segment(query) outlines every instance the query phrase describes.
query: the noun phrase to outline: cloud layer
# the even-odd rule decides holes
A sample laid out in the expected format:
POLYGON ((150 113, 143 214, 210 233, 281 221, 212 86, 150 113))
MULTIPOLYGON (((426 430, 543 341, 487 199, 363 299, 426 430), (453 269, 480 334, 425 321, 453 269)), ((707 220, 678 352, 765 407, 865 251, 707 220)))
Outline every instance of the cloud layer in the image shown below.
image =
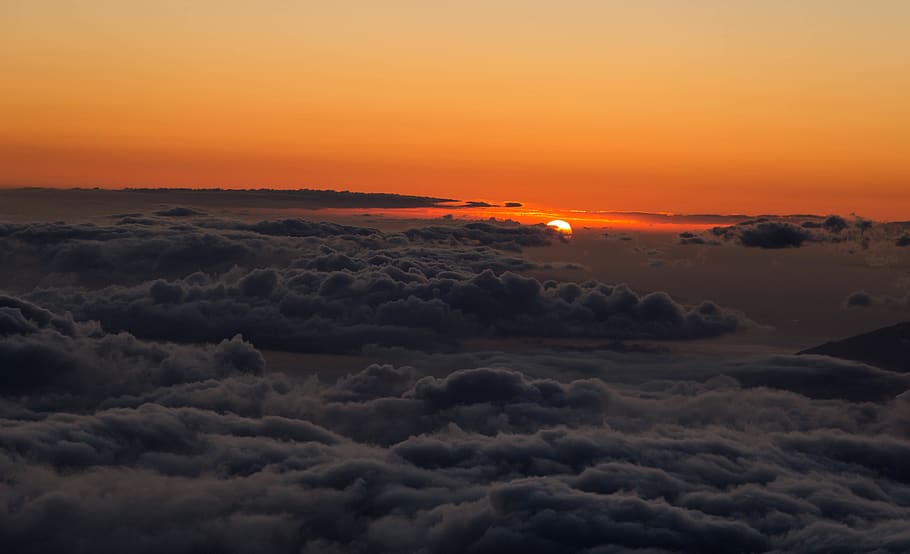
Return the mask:
POLYGON ((469 337, 556 337, 692 339, 722 335, 751 325, 743 315, 708 301, 684 306, 662 292, 639 293, 622 284, 544 282, 515 273, 535 266, 514 254, 527 247, 547 245, 554 235, 546 227, 484 222, 412 228, 400 233, 385 233, 375 229, 293 219, 248 223, 201 217, 194 210, 175 212, 174 208, 160 217, 190 220, 177 226, 157 218, 138 223, 135 216, 112 226, 53 224, 7 225, 0 229, 0 261, 19 267, 0 284, 26 291, 27 283, 39 282, 39 287, 25 293, 29 299, 60 311, 69 311, 79 320, 98 320, 108 330, 129 332, 142 338, 183 342, 218 342, 240 333, 259 347, 295 351, 350 352, 369 344, 446 349, 469 337))
POLYGON ((11 292, 0 295, 0 539, 12 552, 330 552, 581 552, 590 554, 696 552, 902 552, 910 549, 910 470, 910 375, 821 356, 717 358, 670 356, 661 346, 610 344, 605 349, 589 345, 621 339, 693 339, 718 336, 752 325, 744 315, 707 301, 684 304, 662 292, 640 292, 620 283, 540 281, 526 271, 552 269, 527 262, 521 250, 545 245, 555 237, 544 227, 495 222, 442 221, 397 232, 305 220, 233 221, 178 206, 151 214, 118 214, 106 225, 46 223, 0 225, 0 286, 11 292), (342 376, 326 355, 324 372, 294 368, 301 356, 287 353, 357 353, 370 361, 342 376), (287 374, 269 368, 267 348, 285 351, 287 374), (547 347, 560 338, 587 339, 588 350, 547 347), (499 346, 477 351, 462 347, 476 338, 499 346))
POLYGON ((15 552, 64 552, 79 544, 91 552, 387 552, 731 552, 900 552, 909 546, 910 476, 904 462, 910 454, 908 376, 821 357, 783 357, 708 364, 650 355, 601 352, 564 355, 427 354, 410 366, 373 365, 331 383, 270 372, 256 349, 238 337, 209 347, 152 343, 59 316, 18 298, 4 297, 0 346, 0 475, 0 537, 15 552), (855 398, 857 388, 878 388, 877 404, 855 398), (451 369, 472 360, 480 365, 451 369))
POLYGON ((746 219, 734 225, 713 227, 705 238, 690 232, 680 234, 680 244, 719 244, 712 238, 720 238, 726 241, 734 241, 743 246, 770 249, 796 248, 812 243, 839 243, 852 242, 866 250, 874 243, 903 246, 910 243, 910 239, 906 234, 906 224, 899 222, 877 223, 858 217, 851 220, 835 215, 822 218, 817 216, 795 216, 765 216, 753 219, 746 219))

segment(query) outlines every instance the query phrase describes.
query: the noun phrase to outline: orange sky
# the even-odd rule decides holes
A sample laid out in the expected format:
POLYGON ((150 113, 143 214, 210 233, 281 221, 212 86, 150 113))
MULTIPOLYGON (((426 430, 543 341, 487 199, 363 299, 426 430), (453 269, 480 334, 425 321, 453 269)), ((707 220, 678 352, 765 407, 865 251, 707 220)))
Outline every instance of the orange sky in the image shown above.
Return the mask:
POLYGON ((910 2, 890 0, 597 1, 593 0, 313 2, 216 0, 137 2, 106 0, 3 0, 0 11, 0 184, 68 186, 233 186, 320 187, 536 202, 567 208, 693 212, 856 212, 879 218, 910 219, 910 40, 910 2))

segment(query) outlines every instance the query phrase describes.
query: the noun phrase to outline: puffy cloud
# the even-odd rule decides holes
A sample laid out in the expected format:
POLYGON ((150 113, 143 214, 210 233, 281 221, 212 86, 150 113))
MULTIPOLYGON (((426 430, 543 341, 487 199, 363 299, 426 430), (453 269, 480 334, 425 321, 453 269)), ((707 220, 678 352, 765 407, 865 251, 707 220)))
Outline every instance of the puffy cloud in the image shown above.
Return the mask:
POLYGON ((75 324, 71 317, 59 316, 41 307, 16 297, 0 294, 0 335, 11 334, 26 334, 36 332, 40 329, 53 329, 62 334, 71 335, 75 332, 75 324))
POLYGON ((854 307, 868 307, 874 304, 874 298, 868 293, 864 291, 857 291, 852 293, 845 299, 844 304, 847 308, 854 307))
POLYGON ((811 237, 808 233, 795 225, 779 222, 764 222, 751 227, 744 228, 740 234, 740 240, 744 246, 756 247, 773 249, 778 248, 798 247, 811 237))
POLYGON ((0 371, 3 375, 0 391, 2 395, 27 395, 27 401, 43 401, 46 394, 54 406, 90 405, 113 396, 141 393, 149 388, 237 374, 262 374, 264 362, 260 353, 238 336, 215 345, 194 347, 155 344, 140 341, 128 334, 106 334, 94 323, 75 324, 71 318, 60 317, 30 303, 8 296, 0 296, 0 371))
POLYGON ((824 220, 821 224, 821 226, 831 233, 839 233, 849 227, 849 224, 843 217, 835 215, 831 215, 824 220))
POLYGON ((467 268, 477 271, 489 267, 500 271, 532 268, 527 261, 502 255, 502 249, 519 252, 522 247, 547 245, 553 234, 543 226, 522 226, 515 224, 472 223, 447 227, 416 228, 400 233, 386 233, 370 228, 291 219, 253 223, 205 218, 181 218, 181 224, 130 217, 121 219, 116 225, 46 223, 0 224, 0 262, 17 270, 0 275, 0 288, 26 290, 38 283, 49 286, 73 285, 94 288, 115 284, 135 284, 155 278, 177 278, 201 271, 218 277, 236 266, 246 268, 286 268, 308 263, 320 270, 358 269, 365 259, 380 256, 402 263, 410 257, 412 267, 467 268))
MULTIPOLYGON (((821 243, 840 243, 849 240, 859 240, 864 248, 868 248, 871 239, 864 234, 875 225, 871 222, 858 218, 852 222, 838 215, 833 215, 823 218, 812 216, 764 217, 743 220, 734 225, 712 228, 709 234, 727 241, 736 240, 744 246, 771 249, 798 247, 810 242, 821 243), (858 229, 859 234, 843 232, 852 228, 858 229), (812 219, 799 220, 806 217, 812 219)), ((699 244, 702 238, 692 233, 680 234, 682 244, 699 244)))
POLYGON ((276 269, 236 270, 215 281, 196 275, 177 281, 156 280, 136 287, 110 287, 94 291, 57 289, 33 292, 29 297, 73 312, 80 319, 98 320, 110 330, 127 331, 144 338, 185 342, 218 341, 240 333, 260 347, 299 351, 343 351, 360 349, 364 344, 413 345, 418 338, 428 348, 471 337, 563 337, 684 339, 717 336, 751 325, 743 315, 707 301, 694 306, 680 305, 663 291, 640 295, 624 285, 612 286, 598 282, 574 283, 544 283, 506 271, 498 275, 491 271, 442 271, 431 268, 420 269, 411 262, 372 259, 358 262, 359 270, 276 269))
MULTIPOLYGON (((111 334, 12 297, 1 301, 11 322, 0 336, 3 376, 0 395, 0 536, 16 552, 64 552, 76 544, 94 552, 151 551, 299 552, 450 551, 656 552, 901 551, 906 547, 910 502, 908 410, 906 376, 821 356, 786 356, 739 360, 710 360, 609 352, 564 352, 416 354, 411 365, 372 365, 331 382, 270 372, 257 351, 239 338, 210 346, 147 342, 125 334, 111 334), (880 389, 874 404, 856 390, 871 387, 880 389)), ((648 317, 668 318, 666 298, 646 301, 648 317)), ((586 287, 551 288, 571 300, 585 297, 586 287)), ((175 295, 158 291, 165 303, 175 295)))
POLYGON ((504 249, 518 251, 522 247, 548 245, 556 233, 543 225, 526 226, 515 224, 496 224, 481 222, 475 222, 454 226, 439 226, 411 229, 404 233, 411 240, 448 243, 453 240, 484 245, 496 245, 504 249))
POLYGON ((901 464, 910 449, 908 374, 822 356, 727 358, 669 356, 661 345, 621 345, 612 339, 687 339, 715 336, 750 325, 743 315, 708 302, 684 305, 663 292, 638 292, 621 283, 540 281, 521 273, 534 267, 519 252, 553 240, 547 228, 506 223, 447 223, 397 232, 295 219, 249 223, 205 217, 121 214, 115 225, 0 224, 0 262, 13 269, 0 276, 1 285, 17 293, 0 296, 0 531, 7 549, 18 552, 201 552, 493 552, 523 550, 547 552, 906 551, 910 478, 901 464), (269 368, 258 348, 308 352, 360 352, 365 368, 341 375, 326 357, 289 358, 287 375, 269 368), (510 352, 457 348, 471 339, 490 338, 502 344, 561 337, 604 340, 604 347, 553 350, 536 340, 510 352))
POLYGON ((701 236, 691 232, 684 232, 679 234, 680 244, 685 245, 700 245, 711 244, 713 245, 720 244, 715 241, 710 241, 701 236))
POLYGON ((751 325, 743 315, 708 302, 683 306, 662 292, 639 293, 622 284, 541 282, 518 274, 536 266, 519 256, 503 253, 548 244, 554 233, 543 225, 528 226, 511 223, 474 222, 409 229, 401 233, 387 233, 370 228, 290 219, 252 223, 205 218, 189 218, 186 224, 122 225, 17 224, 5 226, 0 234, 0 262, 17 263, 19 270, 0 277, 0 285, 23 292, 23 297, 72 314, 79 320, 99 320, 108 330, 129 332, 141 338, 185 342, 218 342, 240 333, 258 347, 297 351, 354 352, 369 344, 447 349, 461 340, 478 337, 561 337, 689 339, 722 335, 751 325))
POLYGON ((858 308, 881 307, 898 311, 910 311, 910 294, 899 297, 884 295, 874 295, 862 290, 851 293, 844 299, 844 306, 848 308, 858 308))

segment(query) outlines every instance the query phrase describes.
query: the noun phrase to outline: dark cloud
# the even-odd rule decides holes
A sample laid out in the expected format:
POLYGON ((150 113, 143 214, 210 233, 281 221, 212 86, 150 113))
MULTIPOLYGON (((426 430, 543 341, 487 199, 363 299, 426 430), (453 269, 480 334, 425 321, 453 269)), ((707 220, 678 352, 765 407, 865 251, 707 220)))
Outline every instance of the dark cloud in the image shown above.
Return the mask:
POLYGON ((691 232, 684 232, 679 234, 680 244, 685 245, 719 245, 720 243, 714 240, 710 240, 691 232))
POLYGON ((899 552, 907 550, 910 504, 909 374, 819 355, 738 358, 671 356, 659 340, 713 337, 752 325, 743 315, 708 301, 686 305, 662 292, 640 292, 620 283, 540 281, 525 272, 541 268, 521 257, 521 249, 544 246, 554 238, 547 228, 498 222, 446 223, 397 232, 295 219, 249 223, 206 217, 166 219, 122 214, 116 225, 0 224, 0 284, 14 292, 0 297, 0 536, 10 552, 586 552, 899 552), (339 357, 313 356, 317 352, 358 352, 368 362, 348 373, 331 366, 339 357), (259 348, 284 350, 288 374, 270 368, 259 348), (522 347, 518 351, 478 350, 477 343, 522 347), (561 346, 565 337, 587 346, 561 346))
POLYGON ((454 240, 459 242, 478 245, 494 245, 507 250, 520 251, 521 247, 544 246, 549 245, 551 240, 556 236, 556 232, 543 225, 526 226, 515 224, 497 224, 482 222, 474 222, 456 226, 439 226, 405 230, 405 234, 410 240, 437 243, 449 243, 454 240))
POLYGON ((78 545, 87 551, 276 552, 473 551, 634 552, 901 551, 910 509, 910 477, 902 461, 910 454, 906 395, 878 404, 849 401, 857 381, 830 378, 867 367, 818 357, 757 360, 741 364, 708 367, 702 362, 664 367, 660 359, 614 354, 527 357, 548 372, 585 361, 599 377, 559 380, 504 367, 474 367, 429 377, 423 368, 373 365, 328 384, 269 372, 256 351, 238 338, 213 347, 151 343, 88 325, 57 329, 51 312, 10 297, 3 306, 27 324, 0 336, 0 352, 26 352, 12 366, 5 358, 0 400, 0 532, 7 548, 17 552, 65 552, 78 545), (818 376, 812 388, 828 382, 824 400, 789 392, 808 367, 818 376), (610 356, 630 373, 631 381, 611 371, 610 356))
POLYGON ((98 320, 107 330, 129 332, 141 338, 182 342, 219 342, 240 333, 258 347, 296 351, 342 352, 358 350, 367 344, 447 349, 465 339, 481 337, 560 337, 690 339, 716 336, 750 326, 743 315, 708 302, 682 305, 662 292, 638 293, 628 287, 593 281, 582 283, 546 283, 518 274, 536 266, 518 255, 523 248, 546 246, 555 234, 544 225, 479 222, 413 228, 400 233, 387 233, 371 228, 290 219, 252 223, 194 217, 195 223, 117 226, 53 224, 8 225, 0 235, 0 261, 18 264, 19 270, 0 278, 0 285, 22 290, 24 297, 75 315, 78 320, 98 320))
POLYGON ((766 248, 778 248, 799 247, 810 238, 809 234, 800 228, 792 224, 777 222, 764 222, 751 227, 743 229, 740 234, 740 240, 744 246, 766 248))
POLYGON ((844 306, 848 308, 858 308, 881 307, 897 311, 910 311, 910 294, 900 297, 885 295, 874 295, 862 290, 856 291, 847 296, 844 301, 844 306))
POLYGON ((43 327, 41 318, 23 308, 5 308, 0 317, 11 316, 21 326, 5 334, 0 346, 0 366, 3 376, 0 392, 6 394, 31 395, 37 401, 43 395, 51 395, 54 405, 83 405, 114 396, 140 393, 148 386, 162 386, 240 373, 261 374, 265 364, 260 354, 238 336, 211 346, 195 348, 142 342, 127 334, 105 334, 96 326, 86 325, 61 329, 48 325, 43 327))
MULTIPOLYGON (((708 232, 713 236, 728 241, 736 240, 744 246, 772 249, 799 247, 807 243, 840 243, 851 240, 857 240, 867 249, 869 245, 869 238, 864 233, 873 227, 873 223, 859 218, 851 222, 837 214, 826 217, 807 216, 763 217, 743 220, 734 225, 723 227, 714 227, 708 232), (856 229, 860 232, 847 232, 851 227, 856 229)), ((701 238, 692 233, 686 233, 692 237, 680 235, 682 244, 701 238)))
POLYGON ((835 233, 839 233, 849 227, 849 223, 842 217, 835 215, 831 215, 824 220, 821 225, 824 228, 830 232, 835 233))
POLYGON ((71 317, 57 315, 39 306, 12 296, 0 294, 0 334, 25 334, 36 332, 41 329, 51 329, 66 335, 72 335, 75 331, 76 326, 71 317))
POLYGON ((864 291, 857 291, 852 293, 845 299, 844 304, 847 308, 854 307, 869 307, 875 303, 875 299, 868 293, 864 291))
POLYGON ((155 215, 165 217, 187 217, 205 215, 205 212, 189 207, 180 206, 155 212, 155 215))
POLYGON ((185 342, 213 342, 241 333, 259 347, 298 351, 354 351, 367 344, 437 347, 470 337, 561 337, 686 339, 716 336, 751 325, 743 315, 707 301, 694 306, 681 305, 663 292, 639 294, 624 285, 612 286, 597 282, 554 284, 506 272, 442 271, 392 259, 353 260, 348 258, 330 263, 317 256, 308 265, 314 269, 261 269, 231 272, 216 281, 200 274, 173 281, 158 280, 135 287, 110 287, 94 291, 57 289, 32 293, 29 297, 71 312, 79 319, 98 320, 109 330, 129 332, 144 338, 185 342))
POLYGON ((146 218, 135 216, 127 216, 119 219, 116 224, 119 225, 154 225, 158 223, 158 221, 154 219, 150 218, 146 218))
POLYGON ((436 267, 507 270, 526 269, 532 266, 529 262, 501 255, 503 249, 519 253, 522 247, 548 245, 555 235, 544 226, 521 226, 516 224, 479 222, 447 227, 414 228, 403 233, 386 233, 370 228, 290 219, 252 223, 194 218, 181 225, 170 225, 152 220, 123 219, 115 226, 56 223, 0 224, 0 262, 18 269, 0 276, 0 288, 26 290, 38 282, 49 286, 76 285, 95 288, 110 284, 135 284, 144 280, 183 277, 197 271, 220 276, 235 266, 248 268, 267 267, 284 268, 298 266, 308 261, 320 269, 357 269, 344 259, 413 256, 415 268, 431 263, 436 267))
POLYGON ((315 222, 299 219, 286 219, 271 221, 263 221, 253 224, 248 224, 237 222, 225 221, 203 222, 201 226, 218 229, 231 229, 249 231, 262 235, 296 237, 318 237, 322 238, 338 236, 362 236, 381 235, 381 232, 376 229, 343 225, 327 222, 315 222))

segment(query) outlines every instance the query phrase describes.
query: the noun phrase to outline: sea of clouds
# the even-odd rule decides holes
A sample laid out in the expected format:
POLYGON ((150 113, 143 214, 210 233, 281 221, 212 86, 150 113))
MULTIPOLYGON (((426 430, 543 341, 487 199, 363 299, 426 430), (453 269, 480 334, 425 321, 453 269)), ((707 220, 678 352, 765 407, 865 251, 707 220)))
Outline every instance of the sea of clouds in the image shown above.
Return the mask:
POLYGON ((910 375, 820 356, 695 357, 596 346, 624 339, 689 340, 739 332, 752 324, 745 315, 712 303, 681 304, 665 293, 641 291, 616 283, 539 281, 524 274, 535 267, 520 252, 558 239, 544 227, 489 222, 432 224, 398 232, 293 219, 252 223, 210 217, 196 210, 166 210, 154 215, 128 214, 104 224, 0 224, 0 374, 0 536, 10 552, 636 552, 910 552, 910 375), (392 364, 370 363, 339 378, 271 370, 263 349, 305 353, 342 353, 398 359, 392 364), (591 339, 591 348, 558 348, 536 340, 591 339), (521 348, 467 348, 477 338, 521 348))

